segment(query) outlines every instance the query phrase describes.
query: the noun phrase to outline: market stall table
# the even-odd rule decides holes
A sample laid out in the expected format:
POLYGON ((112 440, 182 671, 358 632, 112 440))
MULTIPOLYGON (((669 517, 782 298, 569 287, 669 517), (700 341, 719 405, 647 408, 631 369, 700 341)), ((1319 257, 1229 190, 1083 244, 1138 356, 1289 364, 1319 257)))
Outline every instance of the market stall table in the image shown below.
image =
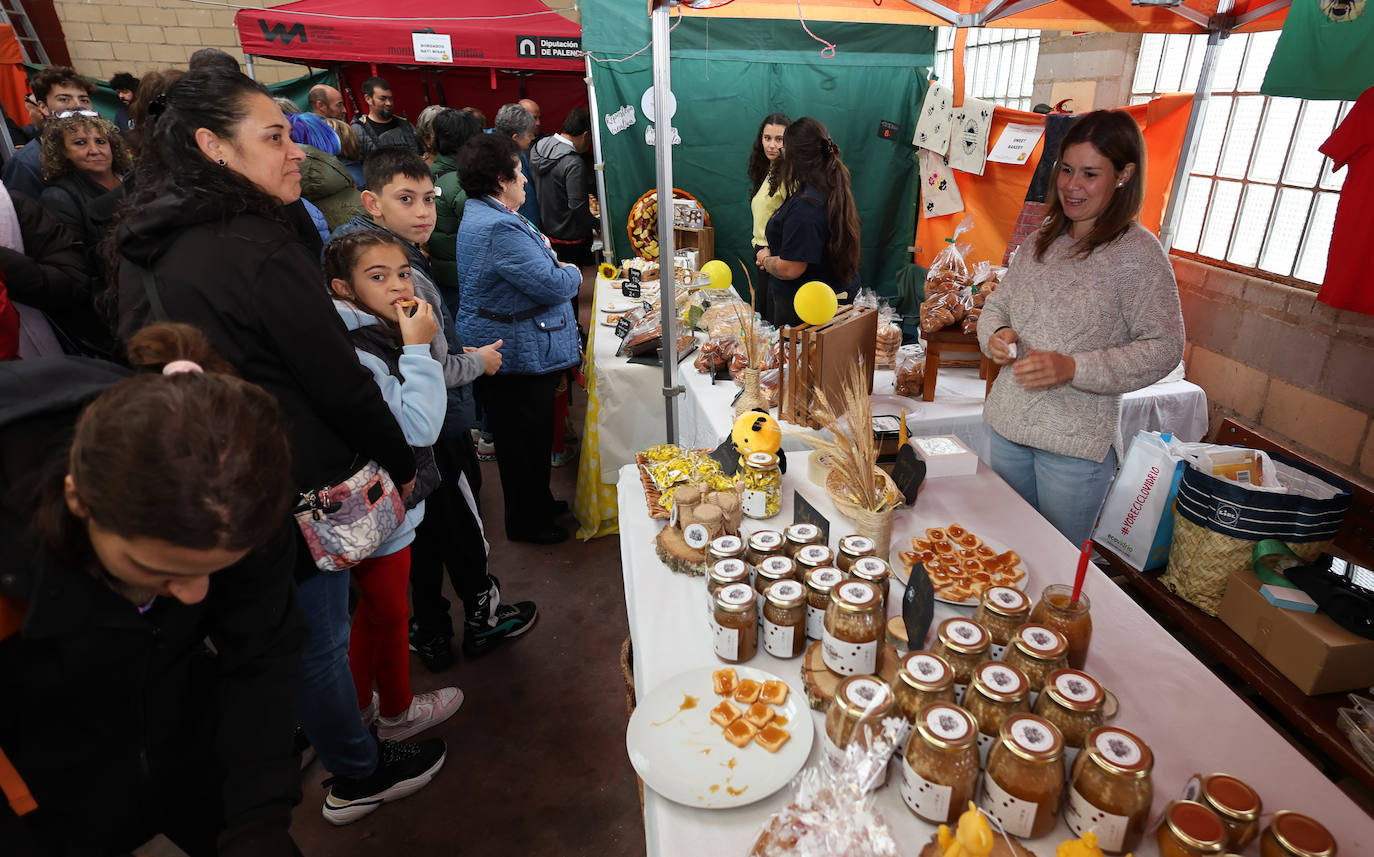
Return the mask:
MULTIPOLYGON (((1095 567, 1090 567, 1085 590, 1092 604, 1094 631, 1085 669, 1118 697, 1121 710, 1111 723, 1137 733, 1155 751, 1153 820, 1193 774, 1224 770, 1253 785, 1262 796, 1266 815, 1280 808, 1314 816, 1334 834, 1342 855, 1374 854, 1374 822, 1095 567)), ((621 552, 637 694, 642 700, 664 681, 690 669, 721 666, 714 656, 703 601, 704 579, 672 573, 655 557, 653 538, 663 523, 650 520, 636 468, 628 465, 619 474, 621 552)), ((1070 580, 1078 551, 981 463, 976 475, 927 480, 915 508, 897 513, 892 550, 901 550, 913 533, 954 522, 1018 550, 1028 571, 1027 593, 1036 599, 1045 584, 1070 580)), ((766 820, 792 798, 790 787, 748 806, 717 810, 692 808, 671 802, 646 787, 643 798, 648 855, 746 855, 766 820)), ((797 490, 832 522, 830 543, 853 530, 849 522, 838 515, 822 489, 806 481, 804 460, 784 477, 784 505, 778 517, 764 521, 746 521, 744 530, 779 529, 792 520, 792 493, 797 490)), ((915 854, 935 830, 906 809, 892 776, 875 801, 903 854, 915 854)), ((761 651, 746 664, 782 676, 795 694, 803 693, 799 658, 783 661, 761 651)), ((1025 843, 1040 857, 1052 857, 1058 842, 1071 837, 1061 820, 1050 835, 1025 843)), ((970 615, 971 609, 936 604, 935 623, 954 615, 970 615)), ((1151 833, 1134 853, 1147 857, 1159 853, 1151 833)), ((896 614, 901 588, 894 586, 889 613, 896 614)), ((821 751, 818 739, 806 764, 816 764, 821 751)), ((823 716, 814 713, 813 726, 823 733, 823 716)), ((1258 854, 1256 843, 1242 853, 1258 854)))

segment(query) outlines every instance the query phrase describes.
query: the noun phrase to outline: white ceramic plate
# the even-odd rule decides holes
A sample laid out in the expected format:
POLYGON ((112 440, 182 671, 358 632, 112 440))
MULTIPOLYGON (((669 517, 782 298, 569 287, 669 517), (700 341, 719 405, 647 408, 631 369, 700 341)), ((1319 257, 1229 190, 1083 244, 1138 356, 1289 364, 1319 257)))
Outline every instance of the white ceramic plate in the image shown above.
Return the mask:
POLYGON ((624 313, 642 306, 642 302, 635 300, 624 300, 618 301, 612 300, 600 309, 607 313, 624 313))
MULTIPOLYGON (((912 550, 911 540, 916 537, 924 538, 926 527, 902 537, 894 537, 889 561, 894 573, 904 584, 909 578, 911 567, 904 562, 900 556, 902 552, 912 550)), ((1003 543, 975 531, 985 544, 1000 554, 1012 549, 1003 543)), ((975 596, 962 601, 956 601, 942 597, 937 593, 934 600, 944 603, 959 606, 976 606, 980 599, 975 596)), ((1011 586, 1022 591, 1026 590, 1029 573, 1023 556, 1018 568, 1025 574, 1011 586)))
MULTIPOLYGON (((806 763, 814 737, 814 722, 804 694, 792 688, 784 704, 774 709, 788 720, 784 727, 792 736, 775 754, 753 741, 741 749, 725 739, 722 729, 709 719, 710 710, 723 699, 713 692, 712 672, 727 665, 690 670, 665 681, 638 703, 627 728, 626 745, 633 766, 646 785, 667 799, 687 806, 716 809, 744 806, 767 797, 788 784, 806 763), (687 707, 689 698, 695 700, 695 707, 687 707)), ((739 677, 762 681, 782 679, 758 668, 735 666, 739 677)))
POLYGON ((606 315, 601 318, 600 324, 606 326, 614 328, 618 323, 621 317, 614 315, 606 315))

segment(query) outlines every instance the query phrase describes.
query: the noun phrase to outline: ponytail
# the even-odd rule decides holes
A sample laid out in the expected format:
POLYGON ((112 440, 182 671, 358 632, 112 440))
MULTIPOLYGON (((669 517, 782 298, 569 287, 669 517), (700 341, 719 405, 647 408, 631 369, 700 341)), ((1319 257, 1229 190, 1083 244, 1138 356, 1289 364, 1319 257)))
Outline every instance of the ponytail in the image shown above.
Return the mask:
POLYGON ((832 285, 841 290, 858 271, 861 255, 861 226, 851 188, 851 174, 841 158, 840 152, 824 125, 814 118, 805 117, 788 126, 785 134, 781 173, 781 180, 791 196, 800 192, 805 185, 815 188, 826 200, 828 235, 826 252, 836 280, 832 285))

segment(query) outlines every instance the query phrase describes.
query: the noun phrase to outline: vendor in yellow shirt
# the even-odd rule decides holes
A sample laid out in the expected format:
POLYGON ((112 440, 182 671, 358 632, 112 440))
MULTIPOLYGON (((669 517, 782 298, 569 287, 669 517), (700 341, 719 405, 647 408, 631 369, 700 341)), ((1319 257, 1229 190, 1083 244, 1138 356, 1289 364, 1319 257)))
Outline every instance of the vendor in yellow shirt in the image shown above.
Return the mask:
MULTIPOLYGON (((764 118, 752 148, 748 168, 748 175, 751 183, 752 243, 757 262, 767 251, 768 243, 765 234, 767 223, 788 195, 778 180, 775 168, 782 153, 784 132, 791 121, 785 113, 773 113, 764 118)), ((769 289, 766 281, 756 286, 757 308, 764 318, 768 318, 769 289)))

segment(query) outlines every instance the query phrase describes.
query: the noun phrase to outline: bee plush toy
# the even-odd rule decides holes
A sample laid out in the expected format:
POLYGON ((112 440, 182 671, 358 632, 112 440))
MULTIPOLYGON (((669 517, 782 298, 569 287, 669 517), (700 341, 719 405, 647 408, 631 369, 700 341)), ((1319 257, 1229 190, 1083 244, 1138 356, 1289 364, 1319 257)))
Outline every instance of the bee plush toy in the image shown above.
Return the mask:
POLYGON ((766 452, 777 456, 781 473, 786 471, 786 457, 781 448, 782 432, 776 420, 765 411, 755 409, 740 414, 733 425, 731 440, 735 451, 739 457, 738 466, 742 467, 744 457, 754 452, 766 452))

